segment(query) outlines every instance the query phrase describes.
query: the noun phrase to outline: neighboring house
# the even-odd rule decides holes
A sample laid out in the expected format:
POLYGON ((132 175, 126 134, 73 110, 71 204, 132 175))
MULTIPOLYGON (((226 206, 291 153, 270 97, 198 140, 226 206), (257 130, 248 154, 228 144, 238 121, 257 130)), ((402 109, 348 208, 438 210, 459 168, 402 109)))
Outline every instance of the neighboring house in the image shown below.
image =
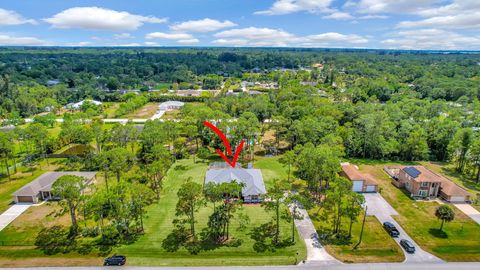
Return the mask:
POLYGON ((359 171, 357 166, 347 163, 342 163, 342 170, 339 174, 349 179, 352 183, 352 191, 357 192, 378 192, 378 184, 374 178, 367 174, 363 174, 359 171))
POLYGON ((89 102, 94 104, 94 105, 98 106, 102 105, 102 102, 94 100, 82 100, 82 101, 75 103, 70 103, 65 106, 66 109, 73 109, 77 110, 80 109, 85 102, 89 102))
POLYGON ((186 90, 178 90, 176 91, 176 95, 181 96, 193 96, 197 97, 201 96, 202 92, 203 91, 199 90, 188 89, 186 90))
POLYGON ((159 109, 159 110, 163 111, 167 111, 172 110, 179 109, 184 106, 184 102, 176 101, 168 101, 160 104, 159 109))
POLYGON ((60 84, 60 80, 47 80, 47 86, 54 86, 60 84))
POLYGON ((89 183, 95 178, 96 172, 65 171, 66 172, 47 172, 43 174, 28 184, 24 186, 13 194, 13 200, 17 203, 24 202, 33 203, 37 203, 41 200, 45 200, 49 199, 56 198, 54 194, 52 194, 52 186, 55 181, 62 176, 67 175, 73 175, 82 177, 86 178, 89 183))
POLYGON ((410 192, 411 197, 421 199, 433 199, 440 197, 449 202, 470 202, 470 194, 465 190, 444 176, 437 174, 422 166, 399 166, 397 167, 386 167, 385 170, 388 174, 392 176, 392 183, 399 188, 404 188, 410 192))
POLYGON ((242 192, 242 198, 245 203, 257 203, 262 201, 262 197, 266 192, 266 191, 261 171, 258 169, 249 168, 247 169, 242 168, 238 165, 234 168, 225 163, 215 163, 210 165, 205 177, 205 184, 212 182, 217 184, 224 183, 236 182, 243 185, 242 192))

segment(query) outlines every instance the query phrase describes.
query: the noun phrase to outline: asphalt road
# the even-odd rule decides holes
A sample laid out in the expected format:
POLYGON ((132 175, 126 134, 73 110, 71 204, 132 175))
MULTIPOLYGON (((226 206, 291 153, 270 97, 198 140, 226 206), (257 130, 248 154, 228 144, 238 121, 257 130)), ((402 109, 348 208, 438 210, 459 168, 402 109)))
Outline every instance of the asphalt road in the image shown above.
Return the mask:
MULTIPOLYGON (((264 266, 244 267, 240 266, 236 267, 135 267, 131 266, 115 267, 44 267, 34 268, 40 270, 88 270, 101 269, 103 270, 108 269, 137 270, 264 270, 277 269, 281 270, 292 269, 303 269, 307 270, 311 269, 328 270, 475 270, 480 269, 480 262, 475 262, 473 263, 428 263, 404 264, 400 263, 388 264, 383 263, 371 264, 349 264, 333 265, 311 264, 295 266, 264 266)), ((1 269, 24 270, 32 270, 33 268, 1 268, 1 269)))

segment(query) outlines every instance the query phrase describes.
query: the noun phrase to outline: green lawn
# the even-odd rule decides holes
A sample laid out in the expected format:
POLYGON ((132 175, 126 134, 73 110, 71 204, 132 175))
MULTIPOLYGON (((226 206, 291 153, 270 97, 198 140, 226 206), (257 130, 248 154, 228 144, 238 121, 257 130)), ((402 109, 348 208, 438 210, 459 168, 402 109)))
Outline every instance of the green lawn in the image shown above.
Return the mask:
POLYGON ((439 232, 440 222, 434 215, 436 207, 440 204, 436 202, 426 202, 413 200, 405 193, 391 184, 389 176, 383 170, 384 164, 379 165, 360 165, 360 170, 371 174, 378 180, 382 195, 397 211, 400 215, 394 217, 406 231, 422 248, 447 261, 480 261, 480 226, 456 208, 452 206, 452 208, 455 212, 455 220, 444 225, 444 233, 439 232))
MULTIPOLYGON (((253 241, 249 235, 252 228, 271 220, 272 215, 257 205, 244 206, 243 212, 250 216, 250 222, 245 230, 238 230, 238 220, 234 219, 231 226, 232 230, 232 236, 236 239, 242 239, 242 244, 238 247, 221 247, 213 250, 203 251, 196 255, 191 255, 184 249, 171 253, 164 250, 161 246, 162 241, 172 230, 172 221, 175 217, 175 205, 177 201, 176 193, 180 185, 189 177, 202 184, 207 167, 206 163, 194 163, 190 160, 182 160, 177 162, 169 172, 163 188, 162 196, 158 204, 152 205, 148 211, 148 217, 145 223, 146 234, 133 244, 120 247, 113 252, 124 254, 129 258, 129 263, 133 265, 167 265, 171 266, 190 265, 245 265, 292 264, 306 257, 306 252, 303 241, 297 241, 294 246, 278 249, 274 252, 267 252, 259 253, 253 250, 253 241)), ((211 205, 200 210, 197 216, 198 222, 197 226, 199 232, 205 226, 209 215, 212 211, 211 205)), ((290 237, 290 225, 283 221, 281 224, 282 238, 290 237)), ((264 174, 270 180, 268 169, 264 174)), ((275 159, 270 161, 275 163, 275 159)))
POLYGON ((13 174, 13 170, 11 171, 12 175, 10 181, 6 175, 0 178, 0 214, 4 211, 9 208, 13 200, 12 197, 13 193, 39 176, 45 172, 49 170, 55 170, 59 166, 61 159, 49 159, 49 166, 45 160, 40 161, 38 165, 32 170, 23 166, 18 166, 16 174, 13 174))
MULTIPOLYGON (((132 244, 115 247, 112 253, 123 254, 127 256, 129 265, 181 266, 218 265, 269 265, 292 264, 306 258, 306 252, 304 242, 297 236, 295 245, 266 252, 256 252, 253 248, 254 241, 250 237, 250 233, 253 228, 272 220, 273 215, 258 205, 245 205, 241 211, 249 216, 250 222, 245 229, 240 229, 238 219, 234 218, 231 225, 231 237, 242 240, 242 244, 237 247, 221 247, 211 250, 201 252, 197 255, 191 255, 184 248, 172 253, 165 251, 162 247, 162 242, 171 231, 173 227, 172 222, 175 216, 175 207, 177 200, 176 193, 183 182, 190 177, 195 181, 202 184, 208 164, 199 162, 194 164, 192 160, 180 160, 173 166, 165 180, 160 201, 148 208, 148 216, 145 221, 145 234, 132 244)), ((102 257, 95 254, 87 255, 78 255, 77 253, 59 254, 48 257, 31 245, 40 229, 44 226, 48 227, 57 224, 69 225, 68 214, 57 218, 54 214, 58 211, 55 204, 47 204, 31 208, 0 233, 0 266, 6 267, 10 266, 67 265, 100 265, 102 257), (22 246, 2 246, 1 241, 12 243, 17 241, 22 246)), ((264 173, 268 184, 278 174, 285 174, 283 167, 274 159, 260 159, 264 166, 264 173)), ((213 209, 210 204, 197 214, 197 232, 201 231, 206 225, 207 219, 213 209)), ((281 239, 288 239, 291 234, 291 224, 282 220, 281 225, 281 239)), ((23 183, 32 180, 23 178, 23 183)), ((100 185, 104 182, 100 179, 100 185)))
MULTIPOLYGON (((340 241, 332 241, 324 242, 326 250, 332 255, 343 262, 350 263, 359 263, 368 262, 372 263, 385 262, 402 262, 405 258, 401 249, 391 237, 386 233, 381 224, 376 217, 368 216, 366 219, 362 241, 362 243, 355 249, 352 248, 358 243, 360 234, 363 215, 358 217, 358 222, 355 222, 352 227, 352 239, 340 241)), ((322 219, 322 211, 318 212, 318 207, 308 211, 319 234, 330 231, 332 226, 331 222, 327 222, 322 219)), ((349 220, 344 220, 342 224, 342 230, 348 233, 349 225, 349 220)))

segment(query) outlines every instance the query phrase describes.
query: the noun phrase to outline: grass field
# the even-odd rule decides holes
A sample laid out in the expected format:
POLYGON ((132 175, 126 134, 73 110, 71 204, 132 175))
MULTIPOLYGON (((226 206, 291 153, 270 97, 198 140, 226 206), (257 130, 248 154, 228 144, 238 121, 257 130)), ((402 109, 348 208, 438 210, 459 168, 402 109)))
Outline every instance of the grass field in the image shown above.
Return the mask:
POLYGON ((128 119, 134 118, 147 119, 152 117, 158 109, 159 107, 159 103, 155 103, 151 102, 146 104, 140 108, 130 113, 123 116, 121 117, 124 118, 130 118, 128 119))
MULTIPOLYGON (((272 215, 257 205, 244 206, 242 211, 250 217, 250 222, 245 230, 240 230, 238 220, 234 219, 231 226, 232 230, 232 236, 236 239, 242 239, 242 244, 238 247, 222 247, 207 251, 203 251, 197 255, 191 255, 184 249, 171 253, 164 250, 161 246, 162 241, 172 230, 172 221, 175 216, 174 210, 177 200, 176 193, 180 185, 189 177, 198 183, 202 183, 207 167, 206 163, 194 163, 190 160, 183 160, 177 162, 169 172, 168 177, 164 184, 163 194, 159 203, 151 206, 148 212, 148 218, 145 222, 146 234, 133 244, 117 248, 114 252, 124 254, 128 257, 131 264, 138 265, 163 265, 167 266, 188 265, 244 265, 293 264, 306 256, 306 251, 303 242, 299 241, 293 246, 278 249, 274 252, 267 252, 259 253, 253 250, 254 241, 249 236, 250 230, 254 227, 272 220, 272 215)), ((198 230, 204 228, 212 208, 209 206, 200 210, 198 214, 198 230)), ((283 238, 288 238, 290 234, 290 225, 282 221, 281 228, 283 238)), ((262 162, 279 165, 275 160, 262 162)), ((267 171, 264 175, 272 174, 267 171)), ((271 175, 265 177, 270 179, 271 175)))
POLYGON ((413 200, 405 193, 391 184, 389 177, 382 169, 387 164, 373 165, 370 164, 366 165, 360 165, 360 170, 369 173, 378 180, 382 195, 397 211, 400 215, 394 217, 405 230, 422 248, 447 261, 480 261, 480 226, 456 208, 452 206, 452 208, 455 212, 455 220, 444 225, 444 234, 438 230, 440 226, 440 221, 434 216, 435 210, 439 205, 436 201, 426 202, 413 200))
MULTIPOLYGON (((329 253, 341 261, 346 263, 381 262, 402 262, 405 258, 403 252, 393 239, 386 233, 381 224, 376 217, 368 216, 366 219, 362 241, 362 243, 355 249, 352 248, 358 243, 361 229, 361 223, 364 216, 359 216, 358 221, 353 224, 352 229, 352 239, 342 241, 325 243, 325 247, 329 253)), ((332 225, 322 220, 322 211, 319 212, 317 207, 308 211, 317 230, 320 234, 331 229, 332 225)), ((342 230, 348 233, 349 221, 345 220, 342 225, 342 230)))
MULTIPOLYGON (((242 244, 237 247, 223 247, 201 252, 197 255, 191 255, 184 249, 171 253, 162 248, 162 242, 173 228, 172 221, 175 217, 176 193, 183 182, 190 177, 195 181, 202 184, 208 163, 195 163, 191 160, 179 160, 170 170, 164 184, 160 201, 149 207, 147 217, 145 221, 145 234, 132 244, 115 247, 112 253, 123 254, 128 257, 128 264, 133 265, 179 266, 184 265, 190 266, 209 265, 269 265, 292 264, 306 258, 306 251, 303 241, 296 235, 297 241, 295 245, 266 252, 256 252, 253 248, 254 241, 249 236, 251 229, 271 220, 273 216, 258 205, 246 205, 239 211, 249 215, 250 221, 244 229, 239 228, 239 219, 233 218, 231 226, 231 237, 242 240, 242 244)), ((53 202, 36 207, 32 207, 0 233, 0 267, 40 266, 44 265, 53 266, 68 265, 72 266, 87 265, 100 265, 103 258, 94 254, 88 255, 80 255, 76 253, 60 254, 52 256, 47 256, 30 244, 35 241, 35 237, 42 227, 57 224, 69 225, 69 215, 55 216, 59 209, 53 202), (9 243, 16 242, 23 244, 16 246, 2 246, 1 241, 9 243)), ((275 178, 286 175, 285 171, 281 164, 275 159, 261 158, 258 167, 262 167, 267 186, 275 178)), ((208 217, 212 211, 212 206, 208 205, 197 214, 197 232, 205 227, 208 217)), ((291 224, 281 221, 281 237, 286 240, 291 234, 291 224)), ((102 185, 104 181, 100 179, 98 184, 102 185)))

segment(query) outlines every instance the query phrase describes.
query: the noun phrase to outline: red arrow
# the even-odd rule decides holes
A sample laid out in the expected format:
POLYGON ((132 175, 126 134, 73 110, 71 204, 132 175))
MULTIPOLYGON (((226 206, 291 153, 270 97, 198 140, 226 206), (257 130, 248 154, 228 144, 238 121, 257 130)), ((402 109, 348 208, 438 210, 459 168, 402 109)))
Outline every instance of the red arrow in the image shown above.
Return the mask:
MULTIPOLYGON (((204 125, 209 128, 213 130, 220 138, 225 146, 228 155, 232 155, 230 143, 225 134, 221 131, 215 126, 207 121, 203 121, 204 125)), ((216 149, 216 151, 222 158, 225 161, 232 167, 235 168, 236 163, 239 155, 242 149, 244 144, 244 140, 242 138, 242 140, 237 148, 233 157, 233 161, 230 161, 228 157, 219 149, 216 149)))

